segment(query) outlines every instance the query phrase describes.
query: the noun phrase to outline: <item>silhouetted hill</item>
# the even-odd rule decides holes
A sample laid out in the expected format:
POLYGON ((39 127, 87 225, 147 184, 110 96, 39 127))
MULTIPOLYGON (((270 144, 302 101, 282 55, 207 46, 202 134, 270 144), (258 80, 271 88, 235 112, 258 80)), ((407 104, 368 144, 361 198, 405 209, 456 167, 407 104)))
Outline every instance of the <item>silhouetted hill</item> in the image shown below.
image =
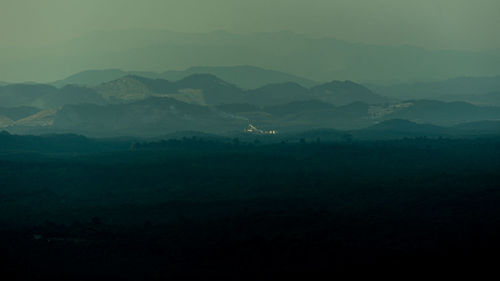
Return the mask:
POLYGON ((49 85, 41 84, 11 84, 6 86, 0 87, 0 104, 5 107, 11 107, 28 106, 42 108, 57 108, 68 104, 91 103, 101 104, 105 102, 104 98, 96 91, 92 89, 73 85, 69 85, 59 89, 49 85))
POLYGON ((99 92, 110 101, 123 100, 138 100, 157 95, 166 96, 180 100, 194 103, 211 105, 236 102, 242 100, 242 90, 236 86, 226 82, 213 75, 207 74, 194 74, 174 82, 162 79, 153 79, 137 76, 127 76, 110 82, 104 83, 96 87, 99 92))
POLYGON ((240 130, 245 127, 246 122, 220 113, 208 107, 181 102, 170 98, 150 98, 136 102, 121 104, 112 104, 103 106, 87 104, 65 106, 56 114, 52 129, 59 132, 75 132, 93 136, 157 136, 178 131, 194 130, 210 133, 226 132, 230 130, 240 130))
POLYGON ((305 88, 300 85, 296 83, 290 82, 286 82, 288 83, 272 84, 266 85, 257 89, 249 90, 245 92, 245 100, 249 103, 263 106, 268 105, 282 104, 292 102, 294 101, 307 100, 311 99, 307 88, 305 88))
POLYGON ((218 109, 225 112, 230 113, 252 112, 260 111, 261 107, 258 106, 253 104, 245 103, 234 103, 230 104, 221 104, 215 107, 218 109))
POLYGON ((4 116, 14 121, 20 120, 21 119, 32 115, 38 112, 40 112, 40 109, 35 107, 24 106, 20 106, 18 107, 0 107, 0 116, 4 116))
POLYGON ((436 134, 443 133, 444 128, 442 127, 429 124, 419 124, 407 120, 399 119, 394 119, 390 120, 384 121, 368 128, 364 129, 364 131, 386 131, 402 133, 407 134, 411 134, 415 133, 419 134, 422 133, 426 134, 427 133, 436 134))
POLYGON ((201 66, 191 67, 185 70, 179 71, 166 71, 162 73, 142 71, 125 71, 117 69, 91 70, 83 71, 70 76, 64 79, 51 83, 53 85, 59 87, 71 84, 93 86, 112 81, 129 75, 155 79, 164 79, 172 81, 177 81, 194 74, 211 74, 221 78, 221 79, 244 89, 254 89, 269 84, 277 83, 294 82, 306 87, 310 87, 318 84, 317 82, 307 79, 286 73, 247 65, 239 66, 201 66))
MULTIPOLYGON (((294 82, 289 82, 274 84, 269 84, 259 88, 250 90, 243 90, 237 86, 227 82, 212 74, 193 74, 176 81, 172 81, 156 78, 151 78, 134 75, 128 75, 92 87, 79 85, 67 85, 59 89, 49 85, 39 84, 17 84, 0 87, 0 99, 6 107, 26 105, 35 106, 46 109, 51 108, 57 108, 65 105, 85 103, 100 104, 109 103, 118 103, 142 100, 151 97, 169 97, 185 102, 202 105, 213 105, 237 103, 247 103, 262 106, 285 104, 290 102, 316 99, 338 105, 343 105, 358 101, 370 104, 388 100, 373 93, 363 86, 350 81, 340 82, 335 81, 308 89, 294 82)), ((114 70, 108 74, 113 75, 124 74, 120 71, 114 70)))
POLYGON ((284 104, 265 107, 264 110, 265 111, 275 115, 284 115, 295 114, 306 111, 311 112, 318 112, 324 110, 332 110, 336 107, 331 104, 318 100, 306 100, 304 101, 295 101, 284 104))
POLYGON ((325 128, 350 129, 364 127, 372 124, 373 121, 368 118, 368 105, 361 103, 355 103, 343 106, 335 106, 329 103, 317 100, 311 100, 307 101, 299 101, 293 102, 286 104, 266 107, 262 110, 271 115, 273 126, 284 128, 295 131, 300 130, 306 130, 316 128, 325 128))
POLYGON ((484 120, 486 121, 482 121, 463 123, 459 124, 453 127, 455 129, 471 133, 487 133, 500 134, 500 121, 484 120))
POLYGON ((307 79, 286 73, 272 70, 265 69, 258 67, 246 65, 239 66, 201 67, 191 67, 183 71, 167 71, 161 74, 163 78, 174 81, 179 80, 193 74, 200 74, 205 73, 214 75, 228 82, 245 89, 255 89, 270 84, 275 84, 289 82, 293 82, 301 85, 305 87, 310 87, 318 84, 317 82, 307 79))
POLYGON ((116 102, 134 100, 139 100, 144 99, 151 96, 152 93, 148 86, 143 83, 142 81, 138 80, 136 76, 126 76, 112 81, 103 83, 95 87, 95 90, 99 92, 103 97, 112 102, 116 102))
POLYGON ((442 97, 437 98, 437 100, 450 101, 462 101, 478 105, 489 106, 500 106, 500 91, 496 91, 498 92, 492 92, 484 94, 462 95, 453 95, 442 97))
POLYGON ((388 102, 389 99, 376 94, 367 88, 359 84, 355 83, 351 81, 332 81, 332 82, 320 85, 313 87, 310 91, 312 96, 319 99, 338 105, 343 105, 355 102, 361 102, 370 104, 374 104, 388 102))
POLYGON ((61 87, 72 84, 78 85, 95 86, 103 83, 112 81, 128 75, 138 75, 146 77, 155 78, 159 78, 159 74, 154 72, 129 71, 125 71, 117 69, 105 69, 103 70, 89 70, 80 72, 70 76, 66 78, 52 83, 53 86, 61 87))
POLYGON ((12 84, 0 87, 0 104, 5 107, 31 106, 36 107, 44 108, 49 106, 47 99, 52 98, 57 92, 57 88, 49 85, 39 84, 12 84))
POLYGON ((430 123, 440 125, 452 125, 460 123, 485 120, 496 120, 500 119, 500 107, 483 107, 477 106, 464 102, 445 102, 429 100, 418 100, 416 101, 410 101, 406 107, 403 107, 388 114, 383 118, 388 119, 404 119, 420 123, 430 123))
POLYGON ((156 79, 145 77, 133 75, 129 75, 125 78, 133 79, 138 81, 143 84, 153 93, 163 94, 174 93, 178 91, 178 87, 175 84, 175 83, 168 80, 162 79, 156 79))
POLYGON ((52 107, 60 107, 66 105, 86 103, 97 104, 103 104, 107 102, 100 93, 93 89, 87 87, 83 87, 74 85, 67 85, 60 89, 53 97, 49 102, 52 107))
POLYGON ((39 111, 28 110, 16 117, 12 114, 0 114, 0 127, 16 133, 43 133, 50 132, 81 133, 96 136, 138 136, 142 134, 149 136, 159 136, 178 131, 204 131, 210 133, 227 133, 231 131, 243 132, 249 123, 266 130, 277 130, 283 133, 325 128, 348 130, 366 128, 378 123, 393 119, 401 119, 420 124, 451 126, 462 123, 489 120, 500 120, 500 108, 475 105, 463 102, 447 102, 431 100, 414 100, 398 102, 378 95, 362 85, 349 81, 334 81, 307 89, 294 82, 267 85, 253 90, 244 90, 211 74, 194 74, 177 81, 173 81, 130 75, 93 87, 70 85, 60 88, 38 84, 16 84, 0 87, 0 100, 8 108, 24 105, 43 109, 39 111))
POLYGON ((483 121, 463 123, 452 126, 443 127, 430 124, 417 123, 406 120, 398 119, 393 119, 391 120, 387 120, 367 128, 349 132, 357 139, 396 139, 422 137, 430 137, 434 138, 438 137, 455 138, 463 138, 494 135, 500 135, 500 121, 483 121))
POLYGON ((369 127, 356 130, 342 130, 322 129, 312 130, 286 137, 287 139, 296 141, 302 139, 304 139, 309 142, 326 141, 334 141, 347 142, 363 140, 401 139, 404 138, 429 137, 437 138, 435 137, 461 136, 462 131, 444 127, 436 126, 429 124, 419 124, 405 120, 397 119, 390 120, 384 121, 369 127))
POLYGON ((242 90, 236 86, 225 81, 213 75, 209 74, 194 74, 175 82, 175 84, 179 90, 186 89, 197 89, 202 90, 205 100, 207 104, 212 104, 231 103, 236 102, 241 100, 242 96, 242 90))

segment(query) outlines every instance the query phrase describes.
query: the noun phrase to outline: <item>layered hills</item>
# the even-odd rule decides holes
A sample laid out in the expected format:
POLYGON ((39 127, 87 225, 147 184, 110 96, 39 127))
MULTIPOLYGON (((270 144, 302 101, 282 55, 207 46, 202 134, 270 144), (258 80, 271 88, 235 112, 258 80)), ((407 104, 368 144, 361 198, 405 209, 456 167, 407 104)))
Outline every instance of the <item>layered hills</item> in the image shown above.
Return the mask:
MULTIPOLYGON (((0 128, 13 133, 28 134, 61 133, 75 133, 99 137, 133 136, 152 137, 184 131, 195 131, 224 135, 242 133, 249 124, 260 129, 254 132, 272 132, 287 133, 327 128, 347 131, 363 129, 392 120, 403 120, 410 123, 393 123, 401 127, 407 127, 406 133, 415 132, 414 127, 422 125, 452 127, 471 122, 495 122, 500 119, 500 108, 463 102, 451 102, 429 99, 399 99, 393 96, 386 97, 354 81, 333 81, 313 86, 309 88, 293 81, 267 84, 253 89, 245 89, 211 74, 193 74, 175 81, 128 74, 119 78, 94 85, 67 85, 60 87, 42 84, 11 84, 0 87, 0 128)), ((495 125, 483 125, 488 132, 494 132, 495 125)), ((437 131, 430 127, 425 127, 430 134, 437 131)), ((373 128, 372 132, 381 133, 380 129, 373 128)), ((119 71, 114 74, 125 74, 119 71)))

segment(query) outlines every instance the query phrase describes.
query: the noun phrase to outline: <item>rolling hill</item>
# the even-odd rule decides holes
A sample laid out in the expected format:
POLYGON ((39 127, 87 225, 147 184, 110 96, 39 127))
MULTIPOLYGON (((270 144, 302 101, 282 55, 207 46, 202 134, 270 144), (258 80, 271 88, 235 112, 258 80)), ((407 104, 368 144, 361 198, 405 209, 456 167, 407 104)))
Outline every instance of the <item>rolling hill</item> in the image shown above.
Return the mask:
POLYGON ((298 84, 304 87, 311 87, 319 83, 318 82, 283 72, 271 70, 253 66, 245 65, 239 66, 219 66, 191 67, 183 71, 167 71, 160 74, 164 79, 171 80, 179 80, 193 74, 201 74, 205 73, 214 75, 228 82, 236 85, 244 89, 253 89, 262 87, 268 84, 276 84, 290 82, 298 84))
POLYGON ((129 71, 125 71, 117 69, 104 69, 100 70, 88 70, 77 73, 63 79, 50 83, 57 87, 62 87, 68 85, 76 85, 95 86, 107 82, 113 81, 128 75, 138 75, 146 77, 155 78, 159 78, 158 73, 152 72, 129 71))
POLYGON ((151 72, 143 71, 125 71, 117 69, 89 70, 80 72, 63 79, 50 83, 57 87, 61 87, 72 84, 79 85, 93 86, 119 79, 125 76, 137 76, 154 79, 164 79, 172 81, 180 80, 194 74, 210 74, 218 77, 225 81, 244 89, 252 89, 261 87, 268 84, 291 82, 297 83, 305 87, 310 87, 318 84, 318 82, 283 72, 276 71, 248 65, 243 65, 239 66, 216 66, 212 67, 206 66, 191 67, 187 69, 179 71, 151 72))
POLYGON ((0 87, 0 104, 4 107, 10 107, 29 106, 36 107, 45 108, 50 106, 48 99, 52 98, 57 94, 58 89, 54 87, 49 85, 39 84, 12 84, 0 87))
POLYGON ((319 99, 329 102, 333 104, 343 105, 355 102, 362 102, 370 104, 385 103, 391 100, 374 93, 369 89, 359 84, 346 80, 348 81, 334 81, 316 86, 311 88, 310 92, 313 97, 319 99))
POLYGON ((262 87, 255 89, 246 91, 244 100, 248 103, 258 105, 271 105, 288 103, 294 101, 307 100, 311 99, 308 89, 296 83, 290 82, 286 82, 288 83, 270 84, 266 85, 262 87))
POLYGON ((51 130, 58 132, 71 132, 94 136, 156 136, 174 132, 190 130, 211 133, 220 133, 244 128, 246 121, 223 114, 209 107, 185 103, 171 98, 149 98, 144 100, 123 104, 96 105, 90 104, 72 105, 63 107, 55 116, 51 130))
POLYGON ((419 123, 428 123, 447 126, 468 122, 487 120, 500 120, 500 107, 489 107, 477 106, 464 102, 445 102, 429 100, 417 100, 415 101, 409 101, 407 106, 403 107, 388 114, 383 117, 385 119, 403 119, 413 121, 419 123))
POLYGON ((243 92, 240 88, 224 81, 215 76, 208 74, 194 74, 174 82, 163 79, 154 79, 136 76, 128 76, 109 82, 104 83, 96 87, 97 91, 110 101, 116 101, 139 100, 154 96, 171 97, 183 101, 204 105, 211 105, 235 102, 241 100, 243 92))
POLYGON ((0 87, 0 104, 5 107, 20 107, 25 106, 41 108, 42 109, 55 108, 70 104, 89 103, 103 104, 105 101, 101 94, 91 88, 69 85, 59 89, 53 86, 42 84, 11 84, 6 86, 0 87))

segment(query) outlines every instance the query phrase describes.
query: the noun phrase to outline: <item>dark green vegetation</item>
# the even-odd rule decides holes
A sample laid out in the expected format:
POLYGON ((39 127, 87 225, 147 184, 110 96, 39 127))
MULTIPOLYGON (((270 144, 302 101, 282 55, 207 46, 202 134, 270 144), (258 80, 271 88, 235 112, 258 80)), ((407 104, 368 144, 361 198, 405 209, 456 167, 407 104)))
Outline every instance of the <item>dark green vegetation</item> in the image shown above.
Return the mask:
POLYGON ((433 138, 411 138, 383 141, 354 141, 349 136, 338 142, 327 142, 310 132, 296 140, 268 143, 265 138, 251 141, 206 136, 151 142, 127 140, 94 140, 71 135, 61 136, 27 137, 0 134, 0 264, 2 272, 20 278, 49 277, 90 279, 94 277, 131 280, 172 277, 176 279, 204 279, 222 276, 232 280, 253 279, 253 274, 282 278, 324 272, 334 277, 341 273, 377 272, 405 272, 455 269, 459 267, 491 269, 500 246, 497 238, 500 230, 500 141, 498 137, 463 139, 433 138))
POLYGON ((446 281, 463 270, 472 270, 476 275, 497 272, 500 249, 500 50, 498 0, 432 0, 412 1, 390 0, 255 0, 251 1, 207 0, 170 1, 154 0, 27 1, 1 0, 0 14, 0 280, 342 280, 345 275, 371 280, 385 274, 405 280, 421 273, 438 279, 436 272, 446 274, 446 281))

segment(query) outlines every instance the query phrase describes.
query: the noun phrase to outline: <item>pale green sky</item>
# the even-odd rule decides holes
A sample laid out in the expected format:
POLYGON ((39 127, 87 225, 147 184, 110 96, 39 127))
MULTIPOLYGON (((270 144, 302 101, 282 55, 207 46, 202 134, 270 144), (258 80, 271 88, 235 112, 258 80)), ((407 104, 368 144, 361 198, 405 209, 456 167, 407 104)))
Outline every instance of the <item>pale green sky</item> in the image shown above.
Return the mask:
POLYGON ((80 36, 90 31, 104 29, 168 29, 174 31, 199 32, 221 29, 236 32, 254 32, 287 30, 314 35, 324 35, 355 42, 390 45, 402 45, 407 44, 430 48, 472 50, 500 48, 500 1, 496 0, 134 0, 0 0, 0 47, 10 46, 19 47, 37 46, 43 44, 51 44, 80 36))

